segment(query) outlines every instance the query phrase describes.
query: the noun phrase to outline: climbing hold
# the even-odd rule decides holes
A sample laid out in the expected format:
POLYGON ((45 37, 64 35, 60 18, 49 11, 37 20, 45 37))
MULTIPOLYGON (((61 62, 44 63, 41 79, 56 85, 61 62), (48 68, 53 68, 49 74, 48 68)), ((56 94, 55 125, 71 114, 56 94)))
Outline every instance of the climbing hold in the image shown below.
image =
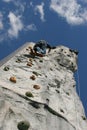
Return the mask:
POLYGON ((47 98, 46 101, 47 106, 48 105, 50 100, 47 98))
POLYGON ((39 85, 34 85, 33 88, 38 89, 36 90, 40 89, 40 86, 39 85))
POLYGON ((28 61, 33 62, 33 59, 31 58, 28 59, 30 60, 28 61))
POLYGON ((69 96, 71 94, 68 92, 65 93, 69 96))
POLYGON ((10 81, 16 83, 16 77, 10 77, 10 81))
POLYGON ((22 60, 18 58, 16 61, 18 63, 22 62, 20 61, 22 60))
POLYGON ((41 60, 40 58, 39 62, 43 62, 42 58, 41 60))
POLYGON ((66 56, 71 57, 69 54, 66 56))
POLYGON ((26 48, 27 51, 30 49, 26 48))
POLYGON ((64 113, 64 110, 62 109, 60 109, 60 112, 64 113))
POLYGON ((47 78, 47 75, 44 76, 47 78))
POLYGON ((29 97, 34 97, 32 93, 29 91, 28 91, 24 94, 29 97))
POLYGON ((41 74, 35 71, 31 72, 37 76, 40 75, 41 77, 41 74))
POLYGON ((63 49, 61 49, 61 52, 63 52, 63 49))
POLYGON ((73 88, 77 86, 75 85, 73 85, 73 88))
POLYGON ((7 65, 5 68, 4 66, 4 71, 8 71, 9 69, 9 67, 7 65))
POLYGON ((32 67, 32 63, 28 62, 27 65, 28 66, 32 67))
POLYGON ((84 116, 81 117, 83 118, 81 119, 86 120, 86 117, 84 116))
POLYGON ((30 46, 27 48, 32 49, 32 47, 30 46))
POLYGON ((38 75, 38 73, 34 71, 32 73, 36 75, 37 77, 38 75))
POLYGON ((29 79, 35 80, 36 79, 35 75, 33 75, 29 77, 31 78, 29 79))
POLYGON ((47 99, 45 100, 49 102, 49 99, 47 99))
POLYGON ((78 51, 78 50, 69 49, 70 52, 74 52, 77 56, 79 52, 78 51))
POLYGON ((56 89, 56 92, 59 93, 60 93, 60 91, 56 89))
POLYGON ((57 84, 57 88, 60 88, 61 84, 59 80, 57 79, 55 79, 55 83, 57 84))
POLYGON ((51 71, 53 71, 53 68, 50 68, 51 71))
POLYGON ((17 126, 18 129, 21 130, 28 130, 29 126, 30 128, 30 123, 26 121, 20 121, 17 126))

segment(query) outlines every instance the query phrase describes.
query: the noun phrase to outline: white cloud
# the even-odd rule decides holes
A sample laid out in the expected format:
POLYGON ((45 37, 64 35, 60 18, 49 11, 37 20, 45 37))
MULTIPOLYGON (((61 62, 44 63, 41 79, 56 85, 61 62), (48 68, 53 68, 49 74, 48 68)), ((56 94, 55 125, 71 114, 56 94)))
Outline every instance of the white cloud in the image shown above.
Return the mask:
POLYGON ((8 16, 10 23, 10 27, 8 31, 9 36, 12 37, 18 37, 19 31, 21 31, 23 29, 23 25, 21 19, 20 21, 20 17, 15 15, 14 13, 10 12, 8 16))
POLYGON ((55 11, 58 15, 66 19, 66 21, 70 24, 74 25, 78 25, 83 24, 87 22, 87 8, 83 7, 82 8, 82 4, 81 6, 77 1, 78 0, 51 0, 50 8, 55 11))
POLYGON ((32 24, 28 25, 25 29, 26 31, 30 30, 31 31, 36 31, 37 29, 35 24, 32 24))
POLYGON ((15 11, 17 12, 21 12, 20 13, 24 12, 26 4, 26 2, 21 2, 21 0, 2 0, 7 3, 11 2, 16 6, 14 7, 19 8, 15 11))
POLYGON ((40 19, 44 22, 45 21, 44 14, 44 10, 43 6, 44 8, 44 3, 42 2, 41 4, 36 6, 35 9, 36 14, 38 11, 40 14, 40 19))
POLYGON ((33 2, 30 2, 30 6, 34 7, 33 6, 33 2))
POLYGON ((7 33, 3 33, 5 34, 0 34, 0 45, 3 41, 7 40, 6 41, 8 40, 8 36, 7 33))
POLYGON ((17 9, 16 12, 19 13, 23 13, 26 7, 26 2, 22 2, 19 0, 17 1, 13 1, 13 2, 17 9))
POLYGON ((4 29, 3 28, 3 24, 2 19, 3 21, 3 16, 1 12, 0 13, 0 30, 4 29))
POLYGON ((0 30, 4 29, 3 28, 3 24, 1 20, 0 22, 0 30))
POLYGON ((13 0, 11 0, 2 0, 5 2, 9 2, 13 0))

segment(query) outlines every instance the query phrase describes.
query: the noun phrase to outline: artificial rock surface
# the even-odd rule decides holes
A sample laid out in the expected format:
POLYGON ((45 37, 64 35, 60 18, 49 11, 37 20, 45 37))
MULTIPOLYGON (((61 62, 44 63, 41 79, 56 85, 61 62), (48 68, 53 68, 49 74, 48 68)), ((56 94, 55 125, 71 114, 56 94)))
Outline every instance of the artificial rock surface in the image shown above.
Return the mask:
POLYGON ((76 92, 76 83, 74 77, 74 73, 77 69, 77 54, 73 51, 72 51, 68 48, 63 46, 59 46, 55 49, 51 50, 51 52, 44 57, 33 56, 30 54, 29 47, 34 45, 34 43, 27 43, 27 45, 23 48, 19 49, 19 51, 12 56, 7 62, 6 60, 2 66, 1 64, 0 71, 0 130, 65 130, 86 130, 87 128, 87 122, 82 104, 76 92), (11 77, 16 81, 11 81, 11 77))

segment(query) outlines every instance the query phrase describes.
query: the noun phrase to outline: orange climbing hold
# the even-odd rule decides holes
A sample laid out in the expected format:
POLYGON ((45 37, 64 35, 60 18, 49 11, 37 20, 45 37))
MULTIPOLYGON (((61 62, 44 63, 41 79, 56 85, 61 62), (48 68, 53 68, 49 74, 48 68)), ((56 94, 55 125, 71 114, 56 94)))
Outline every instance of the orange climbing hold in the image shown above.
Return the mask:
POLYGON ((16 77, 10 77, 10 81, 16 83, 16 77))
POLYGON ((38 89, 36 90, 40 89, 40 86, 39 85, 34 85, 33 88, 38 89))
POLYGON ((27 51, 30 51, 28 50, 30 49, 26 48, 27 51))
POLYGON ((28 59, 30 60, 28 61, 33 62, 33 59, 31 58, 28 59))
POLYGON ((32 67, 32 63, 30 62, 28 62, 27 65, 28 66, 32 67))
POLYGON ((35 80, 36 79, 35 75, 33 75, 29 77, 31 78, 29 79, 35 80))
POLYGON ((32 47, 30 46, 27 48, 32 49, 32 47))

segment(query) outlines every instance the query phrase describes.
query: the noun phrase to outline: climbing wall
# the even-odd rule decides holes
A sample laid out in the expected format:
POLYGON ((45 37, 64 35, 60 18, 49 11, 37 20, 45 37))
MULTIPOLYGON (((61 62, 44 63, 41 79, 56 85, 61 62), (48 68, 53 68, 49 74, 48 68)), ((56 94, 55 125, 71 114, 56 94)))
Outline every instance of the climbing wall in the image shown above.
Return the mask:
POLYGON ((55 49, 51 50, 51 52, 47 53, 45 57, 41 57, 35 56, 30 53, 30 47, 33 47, 34 43, 30 43, 23 47, 19 50, 6 61, 6 60, 0 68, 0 130, 65 130, 63 129, 70 130, 86 130, 87 128, 87 122, 82 104, 76 92, 76 83, 74 77, 74 73, 77 69, 77 52, 68 48, 63 46, 59 46, 55 49))

